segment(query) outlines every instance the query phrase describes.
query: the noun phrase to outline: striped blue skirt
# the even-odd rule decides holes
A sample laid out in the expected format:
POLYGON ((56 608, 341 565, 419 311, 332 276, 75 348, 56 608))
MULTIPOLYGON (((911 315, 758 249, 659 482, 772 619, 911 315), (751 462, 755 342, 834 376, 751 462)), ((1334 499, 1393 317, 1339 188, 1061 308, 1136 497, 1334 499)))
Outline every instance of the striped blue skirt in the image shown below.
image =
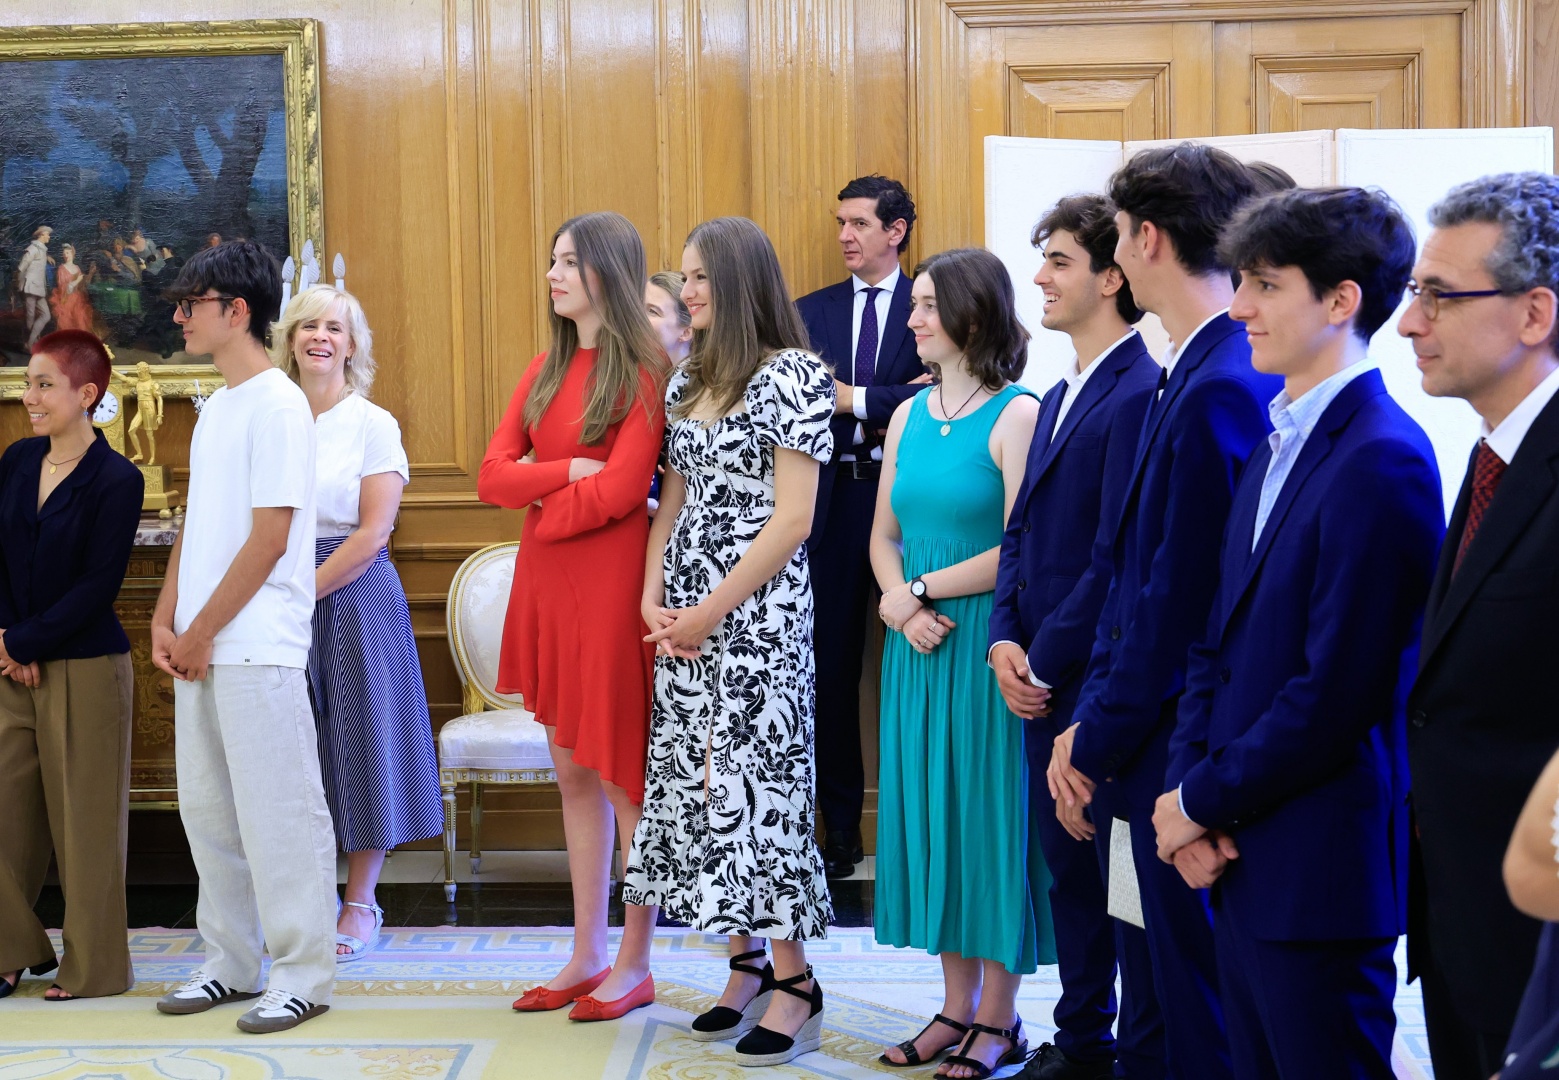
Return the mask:
MULTIPOLYGON (((387 550, 383 549, 362 576, 316 603, 308 672, 315 713, 324 788, 340 846, 344 851, 383 850, 443 833, 443 810, 429 712, 406 597, 387 550)), ((320 565, 346 538, 335 537, 316 540, 316 566, 320 565)))

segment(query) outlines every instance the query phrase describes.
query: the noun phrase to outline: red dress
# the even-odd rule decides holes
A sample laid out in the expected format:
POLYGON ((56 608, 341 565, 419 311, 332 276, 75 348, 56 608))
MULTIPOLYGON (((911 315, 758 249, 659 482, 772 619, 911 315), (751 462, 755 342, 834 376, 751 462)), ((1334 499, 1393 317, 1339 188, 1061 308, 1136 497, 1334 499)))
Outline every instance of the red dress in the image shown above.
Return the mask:
POLYGON ((642 803, 654 657, 640 613, 649 523, 646 502, 664 431, 664 413, 651 375, 646 372, 644 391, 654 408, 651 416, 638 400, 597 446, 580 444, 586 384, 597 350, 578 349, 557 393, 536 427, 526 430, 522 420, 525 401, 546 354, 537 357, 523 375, 483 460, 477 490, 483 502, 526 511, 501 649, 497 686, 500 693, 517 693, 574 758, 642 803), (570 458, 587 457, 607 462, 597 474, 569 483, 570 458), (519 461, 533 450, 535 461, 519 461))

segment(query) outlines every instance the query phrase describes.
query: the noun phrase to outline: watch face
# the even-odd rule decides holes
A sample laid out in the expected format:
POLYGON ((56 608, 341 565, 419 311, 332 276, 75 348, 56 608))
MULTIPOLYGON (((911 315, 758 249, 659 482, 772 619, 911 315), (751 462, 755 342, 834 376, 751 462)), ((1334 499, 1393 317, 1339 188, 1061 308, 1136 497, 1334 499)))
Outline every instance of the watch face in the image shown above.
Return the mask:
POLYGON ((917 579, 911 583, 911 588, 912 594, 918 598, 924 597, 926 590, 925 582, 917 579))
POLYGON ((94 411, 92 419, 94 424, 103 425, 112 423, 119 413, 119 402, 115 394, 105 390, 94 411))

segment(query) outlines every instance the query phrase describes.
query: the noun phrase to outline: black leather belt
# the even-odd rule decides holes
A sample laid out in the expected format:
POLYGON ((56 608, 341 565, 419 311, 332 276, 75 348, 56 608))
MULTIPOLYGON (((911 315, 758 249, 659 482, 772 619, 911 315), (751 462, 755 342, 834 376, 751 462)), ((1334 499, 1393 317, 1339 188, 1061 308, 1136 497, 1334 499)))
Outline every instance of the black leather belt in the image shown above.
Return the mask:
POLYGON ((841 471, 857 480, 876 480, 880 478, 881 470, 881 463, 874 460, 856 460, 838 462, 841 471))

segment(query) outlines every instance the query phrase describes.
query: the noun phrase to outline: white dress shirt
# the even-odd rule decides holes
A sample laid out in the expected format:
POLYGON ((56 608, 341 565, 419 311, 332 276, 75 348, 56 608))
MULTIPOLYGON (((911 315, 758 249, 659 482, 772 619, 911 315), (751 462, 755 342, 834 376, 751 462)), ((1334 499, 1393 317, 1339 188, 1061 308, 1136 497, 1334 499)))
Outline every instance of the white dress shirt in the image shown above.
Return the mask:
POLYGON ((1559 390, 1559 369, 1556 369, 1534 388, 1496 428, 1491 429, 1485 421, 1482 426, 1482 435, 1492 451, 1507 465, 1511 463, 1532 423, 1559 390))
MULTIPOLYGON (((881 357, 882 342, 886 333, 889 309, 902 271, 896 265, 888 276, 872 287, 857 275, 852 274, 853 302, 849 379, 841 379, 856 388, 853 395, 852 412, 857 419, 863 421, 867 419, 867 405, 865 389, 859 385, 855 367, 857 347, 866 303, 866 289, 875 287, 881 290, 874 299, 878 328, 877 352, 874 358, 874 372, 881 357)), ((852 445, 861 445, 864 441, 864 433, 861 424, 856 424, 852 445)), ((882 460, 881 448, 873 448, 872 460, 882 460)), ((842 457, 847 460, 856 456, 848 451, 842 457)))

